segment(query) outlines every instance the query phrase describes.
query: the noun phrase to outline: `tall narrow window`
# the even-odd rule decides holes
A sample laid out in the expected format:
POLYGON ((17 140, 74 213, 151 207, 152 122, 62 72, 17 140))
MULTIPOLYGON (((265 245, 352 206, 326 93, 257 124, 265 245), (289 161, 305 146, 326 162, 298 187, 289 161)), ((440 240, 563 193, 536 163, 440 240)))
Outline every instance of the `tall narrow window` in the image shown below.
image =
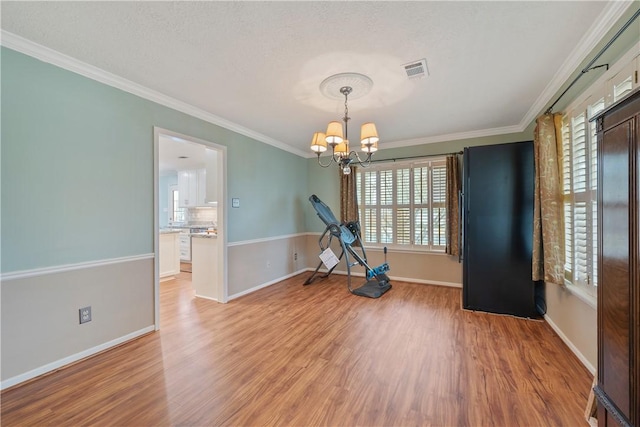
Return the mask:
POLYGON ((181 223, 185 222, 185 208, 179 207, 179 192, 176 188, 172 188, 170 191, 171 196, 172 216, 170 217, 170 221, 176 223, 181 223))
POLYGON ((605 108, 605 99, 603 95, 594 101, 591 97, 587 102, 565 117, 562 130, 563 140, 563 182, 565 233, 565 277, 568 282, 582 288, 595 297, 597 282, 597 153, 597 139, 595 123, 588 121, 605 108))

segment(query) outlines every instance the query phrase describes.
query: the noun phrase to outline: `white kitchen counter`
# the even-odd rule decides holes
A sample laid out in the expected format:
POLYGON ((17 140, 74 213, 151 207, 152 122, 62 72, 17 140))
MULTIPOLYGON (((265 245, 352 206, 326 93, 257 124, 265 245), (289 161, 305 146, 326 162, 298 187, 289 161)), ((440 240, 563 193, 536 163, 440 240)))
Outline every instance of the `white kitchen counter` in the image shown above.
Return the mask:
POLYGON ((179 233, 183 231, 179 229, 160 229, 159 232, 161 234, 168 234, 179 233))
POLYGON ((192 237, 201 238, 217 238, 217 234, 215 233, 190 233, 191 238, 192 237))

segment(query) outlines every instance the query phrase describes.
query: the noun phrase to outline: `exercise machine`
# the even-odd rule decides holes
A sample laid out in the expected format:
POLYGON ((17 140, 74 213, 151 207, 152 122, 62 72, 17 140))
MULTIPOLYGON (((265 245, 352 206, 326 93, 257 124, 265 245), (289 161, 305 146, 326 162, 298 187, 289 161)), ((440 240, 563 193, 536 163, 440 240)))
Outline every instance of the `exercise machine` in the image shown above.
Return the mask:
POLYGON ((318 276, 319 271, 325 261, 321 260, 314 272, 303 285, 309 285, 317 278, 327 278, 344 257, 347 268, 348 288, 350 292, 356 295, 372 298, 378 298, 391 288, 390 280, 386 273, 390 268, 386 261, 387 247, 384 248, 385 262, 379 266, 372 268, 367 263, 366 253, 361 240, 359 222, 340 223, 329 207, 315 195, 311 195, 309 200, 326 227, 318 240, 321 251, 321 258, 326 254, 334 255, 329 246, 334 238, 338 240, 342 251, 334 265, 330 267, 325 274, 318 276), (353 289, 351 285, 351 266, 360 265, 364 267, 366 272, 366 283, 360 287, 353 289), (350 258, 354 259, 353 263, 350 258))

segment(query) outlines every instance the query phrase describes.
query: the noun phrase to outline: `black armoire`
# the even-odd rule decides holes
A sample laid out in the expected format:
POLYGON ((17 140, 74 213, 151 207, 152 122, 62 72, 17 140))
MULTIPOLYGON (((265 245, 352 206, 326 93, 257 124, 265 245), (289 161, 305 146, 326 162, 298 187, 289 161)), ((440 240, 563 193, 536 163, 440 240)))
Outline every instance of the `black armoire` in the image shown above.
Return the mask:
POLYGON ((598 425, 610 427, 617 426, 631 426, 640 427, 640 201, 640 92, 636 92, 625 99, 607 109, 596 118, 598 145, 598 294, 597 310, 598 320, 598 370, 597 385, 594 390, 598 403, 598 425))
POLYGON ((534 195, 534 172, 533 141, 465 148, 463 162, 463 303, 465 309, 507 314, 523 317, 538 317, 536 306, 536 284, 532 280, 532 255, 534 195))

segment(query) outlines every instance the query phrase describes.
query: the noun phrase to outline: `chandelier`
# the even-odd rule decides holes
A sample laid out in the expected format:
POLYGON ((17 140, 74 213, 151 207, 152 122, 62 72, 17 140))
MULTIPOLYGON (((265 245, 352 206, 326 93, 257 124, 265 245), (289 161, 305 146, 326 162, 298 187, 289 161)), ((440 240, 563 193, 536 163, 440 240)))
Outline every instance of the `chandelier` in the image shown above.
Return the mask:
POLYGON ((338 121, 333 121, 328 124, 326 132, 314 132, 310 147, 317 156, 320 167, 328 167, 333 163, 337 164, 347 176, 350 172, 352 163, 356 163, 364 167, 370 164, 372 155, 378 148, 379 139, 375 124, 371 122, 362 124, 360 140, 362 152, 366 153, 366 157, 362 160, 357 152, 350 150, 348 135, 348 123, 350 119, 348 115, 348 98, 351 93, 360 97, 368 93, 373 84, 370 78, 364 75, 356 73, 341 73, 329 77, 321 83, 320 90, 325 96, 335 99, 341 99, 340 95, 344 96, 344 116, 342 120, 344 124, 344 133, 342 124, 338 121), (331 155, 327 164, 323 164, 320 158, 321 154, 328 150, 329 146, 331 150, 331 155))

